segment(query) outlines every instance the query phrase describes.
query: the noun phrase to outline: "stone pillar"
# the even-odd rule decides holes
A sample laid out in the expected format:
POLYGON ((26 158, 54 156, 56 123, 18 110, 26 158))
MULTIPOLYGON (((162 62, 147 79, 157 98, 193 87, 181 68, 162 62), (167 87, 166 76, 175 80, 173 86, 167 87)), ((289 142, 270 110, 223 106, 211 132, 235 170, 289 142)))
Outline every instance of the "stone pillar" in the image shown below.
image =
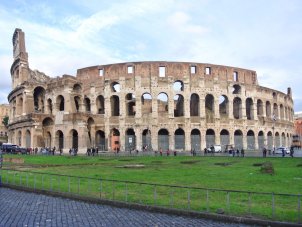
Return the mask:
POLYGON ((242 98, 242 106, 241 111, 242 115, 242 119, 247 119, 246 114, 246 100, 242 98))
POLYGON ((185 94, 184 101, 184 114, 185 118, 190 118, 190 99, 189 94, 185 94))
POLYGON ((255 150, 258 150, 259 148, 258 139, 258 135, 255 134, 254 138, 255 136, 255 150))
POLYGON ((219 119, 220 118, 219 107, 219 97, 214 97, 214 113, 215 119, 219 119))
POLYGON ((206 117, 205 110, 205 98, 203 97, 204 98, 200 98, 200 116, 201 118, 205 118, 206 117))
MULTIPOLYGON (((192 144, 191 143, 191 133, 189 129, 188 129, 186 130, 185 131, 185 151, 190 151, 191 149, 192 144)), ((185 127, 188 128, 190 127, 185 127)))
POLYGON ((174 134, 175 130, 171 131, 169 131, 169 150, 171 151, 175 149, 175 135, 174 134))
POLYGON ((201 150, 203 151, 204 148, 206 148, 206 131, 201 131, 201 150))
POLYGON ((153 95, 152 97, 152 117, 157 119, 158 117, 158 105, 157 98, 153 98, 153 95))
POLYGON ((137 128, 133 131, 135 131, 136 141, 136 149, 140 151, 141 149, 142 151, 142 130, 141 130, 138 128, 137 128))
POLYGON ((247 147, 247 136, 245 131, 242 132, 243 134, 242 138, 243 136, 243 147, 246 151, 247 147))
POLYGON ((27 113, 26 108, 27 102, 27 98, 26 93, 23 93, 23 103, 22 108, 23 106, 22 113, 20 114, 25 115, 27 113))
POLYGON ((220 145, 221 143, 220 137, 220 133, 218 131, 218 134, 215 130, 215 144, 220 145))
POLYGON ((228 108, 229 106, 228 111, 228 118, 230 119, 234 119, 233 110, 233 99, 228 101, 230 102, 229 103, 228 108))

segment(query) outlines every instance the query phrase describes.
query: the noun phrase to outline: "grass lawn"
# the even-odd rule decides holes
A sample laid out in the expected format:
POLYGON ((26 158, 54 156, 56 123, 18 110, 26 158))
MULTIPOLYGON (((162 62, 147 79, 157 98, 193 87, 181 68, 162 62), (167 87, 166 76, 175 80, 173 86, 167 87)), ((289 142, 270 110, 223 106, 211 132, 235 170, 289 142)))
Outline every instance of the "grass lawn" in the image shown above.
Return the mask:
MULTIPOLYGON (((261 192, 287 193, 294 194, 301 194, 302 190, 302 159, 296 158, 258 158, 248 157, 244 158, 232 157, 192 157, 188 156, 168 157, 118 157, 114 158, 110 157, 95 157, 79 156, 75 157, 67 156, 7 156, 4 157, 16 157, 24 159, 24 164, 18 164, 18 167, 24 170, 29 170, 48 173, 54 173, 67 175, 119 180, 184 186, 213 188, 233 190, 241 190, 261 192), (267 161, 272 162, 276 174, 264 174, 260 172, 260 167, 253 164, 260 164, 267 161), (138 164, 144 165, 144 168, 120 168, 126 165, 133 165, 138 164)), ((15 164, 5 163, 12 166, 15 164)))
POLYGON ((2 171, 2 181, 37 188, 62 192, 69 192, 92 197, 100 197, 105 199, 132 202, 148 205, 156 205, 181 209, 189 209, 199 211, 215 212, 219 209, 223 209, 226 214, 243 216, 247 215, 267 219, 296 222, 298 221, 298 196, 280 196, 274 194, 302 194, 302 158, 263 158, 247 157, 243 158, 235 157, 193 157, 189 156, 165 157, 150 157, 145 156, 129 157, 47 156, 12 156, 6 155, 5 158, 23 159, 23 164, 4 163, 4 169, 10 168, 18 170, 23 170, 42 173, 66 175, 75 177, 45 175, 10 171, 2 171), (216 190, 207 190, 157 186, 151 184, 171 185, 206 188, 270 193, 266 195, 253 194, 238 192, 228 192, 216 190), (265 162, 271 162, 274 168, 274 174, 260 173, 261 165, 265 162), (137 183, 114 182, 110 180, 141 182, 137 183), (131 168, 137 164, 141 168, 131 168), (77 177, 87 177, 95 179, 87 179, 77 177), (271 209, 274 202, 275 208, 271 209))

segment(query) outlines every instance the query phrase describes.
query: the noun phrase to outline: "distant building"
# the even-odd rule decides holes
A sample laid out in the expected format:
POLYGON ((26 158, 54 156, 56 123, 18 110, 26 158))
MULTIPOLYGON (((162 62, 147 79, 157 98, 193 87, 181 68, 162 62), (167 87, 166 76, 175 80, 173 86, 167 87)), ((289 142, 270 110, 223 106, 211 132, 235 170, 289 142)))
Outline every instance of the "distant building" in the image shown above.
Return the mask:
POLYGON ((87 147, 96 146, 102 151, 129 151, 135 149, 188 151, 192 150, 199 151, 212 145, 220 145, 223 149, 228 145, 232 145, 237 149, 256 150, 265 147, 270 148, 282 146, 291 146, 293 131, 293 103, 291 87, 285 93, 258 84, 256 71, 242 68, 205 63, 156 61, 132 62, 91 66, 77 70, 76 76, 64 75, 62 77, 52 78, 36 70, 30 70, 28 56, 25 46, 25 33, 20 29, 16 29, 13 35, 13 52, 14 60, 11 67, 12 89, 8 97, 10 106, 9 141, 23 147, 55 147, 66 152, 71 148, 77 148, 80 153, 86 153, 87 147))
POLYGON ((0 142, 7 142, 8 137, 7 134, 8 136, 8 131, 6 127, 2 122, 4 118, 4 117, 9 116, 9 104, 0 104, 0 142))
POLYGON ((302 142, 302 112, 297 112, 299 113, 295 113, 294 118, 294 126, 295 134, 293 136, 293 145, 297 147, 301 148, 302 142))

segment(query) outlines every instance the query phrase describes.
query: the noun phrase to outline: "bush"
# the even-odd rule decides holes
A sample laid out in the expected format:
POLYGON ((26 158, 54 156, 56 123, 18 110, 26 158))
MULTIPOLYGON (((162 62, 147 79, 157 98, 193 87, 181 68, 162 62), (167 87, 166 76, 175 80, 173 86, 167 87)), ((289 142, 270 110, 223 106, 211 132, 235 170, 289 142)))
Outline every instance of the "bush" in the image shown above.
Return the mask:
POLYGON ((264 163, 263 163, 260 170, 262 174, 263 173, 272 174, 273 176, 274 172, 274 168, 272 163, 270 162, 266 162, 264 163))

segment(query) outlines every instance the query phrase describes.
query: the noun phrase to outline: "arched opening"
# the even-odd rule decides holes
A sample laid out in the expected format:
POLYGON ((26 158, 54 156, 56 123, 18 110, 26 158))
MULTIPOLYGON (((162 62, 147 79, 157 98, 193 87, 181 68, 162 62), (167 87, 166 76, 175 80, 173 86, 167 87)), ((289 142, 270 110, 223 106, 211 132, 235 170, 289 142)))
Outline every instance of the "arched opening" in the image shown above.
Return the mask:
POLYGON ((103 132, 105 131, 99 130, 97 131, 96 132, 96 137, 95 135, 96 141, 96 147, 101 151, 105 151, 106 142, 105 137, 105 133, 103 132))
POLYGON ((142 143, 143 149, 144 151, 148 151, 152 150, 151 135, 151 131, 149 129, 145 129, 144 131, 143 129, 142 136, 142 143))
POLYGON ((265 140, 263 131, 260 131, 258 134, 258 147, 261 152, 265 146, 265 142, 264 144, 265 140))
POLYGON ((115 95, 113 95, 113 97, 112 95, 110 99, 111 109, 111 116, 119 116, 120 114, 120 108, 119 101, 119 97, 115 95))
POLYGON ((184 116, 184 97, 182 95, 176 94, 178 95, 175 95, 173 99, 174 101, 174 117, 180 117, 184 116))
POLYGON ((220 138, 221 148, 224 152, 227 147, 228 146, 225 146, 230 144, 230 136, 229 131, 228 131, 225 129, 223 129, 220 133, 220 138))
POLYGON ((53 108, 52 100, 50 99, 48 99, 47 102, 48 113, 51 114, 52 114, 53 108))
POLYGON ((163 93, 160 93, 157 97, 158 108, 158 112, 159 116, 163 114, 167 114, 168 112, 168 96, 167 94, 162 92, 163 93))
POLYGON ((198 94, 193 93, 190 98, 190 116, 199 116, 200 114, 200 99, 198 94))
POLYGON ((281 146, 286 146, 286 139, 284 131, 281 135, 281 146))
POLYGON ((44 146, 47 147, 51 148, 52 144, 51 142, 52 140, 51 133, 50 133, 53 129, 54 122, 52 118, 48 117, 46 118, 42 121, 42 126, 43 132, 42 130, 44 141, 44 146))
POLYGON ((207 94, 205 98, 205 104, 206 118, 207 122, 214 122, 214 96, 210 94, 207 94))
POLYGON ((99 114, 105 114, 105 104, 104 97, 101 95, 99 95, 96 100, 97 112, 99 114))
POLYGON ((164 150, 168 150, 169 148, 169 134, 168 130, 164 129, 160 129, 158 132, 158 149, 161 150, 161 148, 164 152, 164 150))
POLYGON ((26 137, 25 135, 26 141, 26 148, 27 148, 31 147, 31 134, 30 130, 26 130, 26 137))
POLYGON ((120 84, 118 82, 114 82, 111 84, 111 88, 112 92, 120 92, 120 84))
POLYGON ((224 95, 223 95, 219 97, 219 113, 221 118, 226 118, 228 117, 229 109, 229 104, 228 97, 224 95))
POLYGON ((234 137, 235 149, 237 149, 241 150, 243 147, 243 134, 241 130, 236 130, 234 133, 234 137))
POLYGON ((91 102, 89 98, 87 97, 85 97, 84 100, 85 111, 88 112, 92 111, 91 110, 91 102))
POLYGON ((254 118, 254 104, 252 99, 251 98, 247 98, 246 101, 246 114, 247 120, 253 120, 254 118))
POLYGON ((152 113, 152 97, 150 93, 144 93, 141 97, 141 103, 142 111, 141 109, 143 116, 144 114, 148 114, 152 113))
POLYGON ((22 138, 22 132, 20 131, 18 131, 17 138, 17 142, 18 144, 16 145, 21 146, 22 138))
POLYGON ((208 129, 206 132, 206 147, 208 148, 212 146, 213 145, 215 145, 215 131, 212 129, 208 129))
POLYGON ((253 131, 251 130, 250 129, 247 133, 247 149, 250 150, 255 150, 255 135, 253 131))
POLYGON ((45 89, 42 87, 39 86, 34 89, 33 97, 34 95, 34 106, 35 112, 39 112, 44 113, 44 103, 45 93, 45 89))
POLYGON ((111 149, 115 152, 119 152, 120 150, 120 134, 119 130, 118 130, 115 128, 114 127, 111 131, 111 149))
POLYGON ((64 111, 65 103, 64 97, 61 95, 59 95, 56 100, 57 106, 57 110, 60 111, 64 111))
POLYGON ((82 90, 82 88, 80 84, 76 83, 77 84, 74 84, 73 88, 73 92, 78 93, 80 93, 82 90))
POLYGON ((234 98, 233 103, 233 113, 234 119, 241 119, 242 117, 242 102, 240 98, 239 97, 235 97, 237 98, 234 98))
POLYGON ((272 132, 269 131, 267 134, 267 146, 269 150, 273 150, 273 139, 272 132))
POLYGON ((80 112, 80 108, 81 98, 79 96, 75 96, 74 98, 75 108, 76 112, 80 112))
POLYGON ((196 151, 200 151, 201 149, 201 134, 199 130, 197 129, 193 129, 191 132, 191 147, 192 151, 194 149, 196 151))
POLYGON ((271 105, 269 101, 267 101, 266 104, 266 117, 271 118, 272 114, 271 113, 271 105))
POLYGON ((277 119, 279 118, 278 105, 276 103, 274 103, 273 108, 273 114, 276 120, 277 119))
POLYGON ((275 141, 275 146, 276 148, 280 147, 280 136, 279 132, 276 132, 275 135, 275 139, 274 143, 275 141))
POLYGON ((72 148, 79 150, 78 149, 78 133, 74 128, 72 131, 71 129, 72 144, 72 148))
POLYGON ((51 140, 52 142, 52 137, 50 132, 48 130, 45 134, 44 143, 45 143, 45 147, 52 148, 52 143, 51 140))
POLYGON ((126 130, 125 139, 125 151, 131 151, 136 149, 136 138, 134 130, 131 128, 130 128, 126 130))
POLYGON ((259 116, 263 116, 263 104, 262 100, 258 99, 257 102, 257 115, 259 116))
POLYGON ((56 133, 55 140, 56 140, 56 144, 59 150, 64 148, 64 135, 62 131, 60 130, 59 129, 56 133))
POLYGON ((237 84, 233 85, 233 92, 231 93, 236 94, 241 94, 241 86, 237 84))
POLYGON ((173 86, 173 90, 176 92, 184 91, 184 83, 182 81, 178 80, 174 82, 173 86))
POLYGON ((125 98, 126 102, 126 110, 127 116, 135 116, 136 110, 136 104, 135 95, 132 93, 128 93, 125 98))
MULTIPOLYGON (((20 97, 17 97, 17 105, 18 103, 17 108, 17 114, 20 115, 23 113, 23 99, 20 95, 20 97)), ((37 110, 36 112, 38 112, 37 110)))
POLYGON ((185 133, 183 129, 179 128, 175 131, 174 135, 175 147, 176 150, 180 150, 184 151, 185 149, 185 133))

